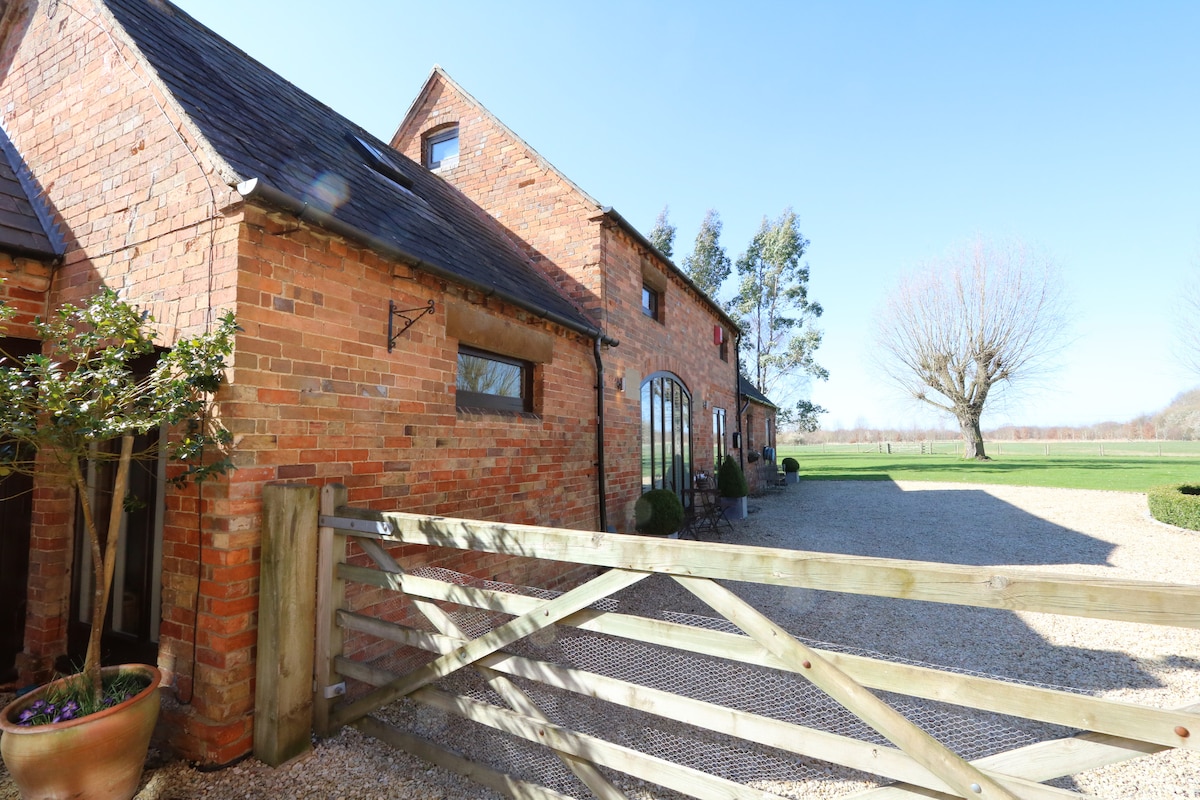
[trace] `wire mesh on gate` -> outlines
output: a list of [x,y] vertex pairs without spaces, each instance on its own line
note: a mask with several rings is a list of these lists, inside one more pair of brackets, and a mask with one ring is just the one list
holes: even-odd
[[[888,745],[884,738],[807,680],[793,673],[562,626],[553,626],[506,648],[504,652],[553,663],[877,745]],[[847,793],[881,784],[878,777],[752,743],[687,724],[519,678],[508,677],[531,697],[550,721],[572,730],[781,796],[802,798],[814,783],[823,783],[822,796],[836,796],[839,781]],[[388,722],[499,771],[575,798],[593,796],[549,749],[407,699],[375,714]],[[1063,729],[888,693],[877,693],[884,701],[963,758],[970,760],[1068,734]],[[475,670],[459,670],[435,684],[438,688],[503,708],[509,707]],[[414,575],[513,594],[552,599],[560,592],[475,579],[441,568],[421,568]],[[436,658],[435,654],[402,645],[372,660],[370,665],[400,676]],[[479,637],[513,617],[504,613],[457,606],[450,615],[469,637]],[[725,619],[661,610],[654,615],[665,621],[729,633],[743,633]],[[807,646],[921,666],[932,665],[796,637]],[[617,612],[619,602],[608,597],[593,607]],[[670,798],[682,796],[658,789],[638,797]],[[605,770],[615,785],[628,787],[630,779]],[[348,680],[351,697],[371,688]],[[973,671],[946,669],[951,672],[995,678]]]

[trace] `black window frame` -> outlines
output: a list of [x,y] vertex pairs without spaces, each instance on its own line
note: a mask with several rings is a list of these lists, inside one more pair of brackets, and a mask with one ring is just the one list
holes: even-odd
[[714,451],[713,455],[714,473],[719,467],[727,453],[726,439],[727,431],[727,413],[726,409],[714,406],[712,410]]
[[642,288],[642,313],[646,316],[657,321],[662,321],[662,303],[663,297],[662,293],[647,283],[643,283]]
[[691,488],[694,471],[693,428],[693,409],[691,393],[680,377],[670,372],[655,372],[641,383],[641,427],[642,493],[655,489],[668,489],[678,494],[686,506],[690,504],[690,498],[686,490]]
[[[525,413],[533,413],[533,384],[534,366],[532,362],[495,353],[478,348],[460,344],[456,361],[456,408],[467,410],[480,410]],[[520,397],[512,397],[495,394],[465,390],[458,383],[461,372],[461,360],[463,356],[514,366],[520,368]]]
[[[458,124],[455,123],[427,133],[424,139],[424,154],[425,164],[428,169],[433,170],[441,168],[445,162],[453,159],[454,164],[446,164],[446,166],[452,166],[457,163],[461,150],[461,144]],[[459,149],[453,156],[435,161],[433,157],[433,150],[434,146],[452,139],[458,141]]]

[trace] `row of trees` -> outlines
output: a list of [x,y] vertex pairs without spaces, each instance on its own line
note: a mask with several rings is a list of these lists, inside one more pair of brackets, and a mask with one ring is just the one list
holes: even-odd
[[[808,379],[828,379],[828,372],[814,359],[823,334],[815,325],[824,309],[808,296],[809,265],[803,260],[809,243],[801,234],[797,215],[789,208],[773,221],[764,217],[757,233],[735,262],[730,259],[720,241],[722,223],[716,210],[707,211],[690,254],[683,257],[682,268],[697,286],[715,300],[727,280],[737,271],[737,294],[722,306],[739,325],[740,368],[747,379],[780,406],[778,422],[808,431],[817,429],[822,408],[799,396]],[[664,207],[648,237],[654,246],[668,258],[674,257],[675,226],[670,223],[668,209]]]
[[[978,238],[898,279],[876,317],[874,357],[880,370],[906,394],[956,419],[968,458],[987,459],[982,430],[983,411],[1001,392],[1038,379],[1045,373],[1064,344],[1069,311],[1057,265],[1045,253],[1021,241],[991,241]],[[765,219],[744,253],[732,263],[720,243],[721,221],[715,210],[707,212],[691,252],[682,261],[684,271],[713,299],[736,269],[737,293],[724,307],[739,324],[743,375],[782,406],[781,423],[793,423],[802,431],[815,431],[824,409],[796,396],[809,378],[827,379],[828,373],[814,358],[822,336],[815,324],[823,309],[808,296],[809,266],[803,260],[809,242],[801,236],[795,214],[789,209],[773,222]],[[1183,293],[1179,341],[1184,362],[1200,375],[1200,278]],[[658,249],[671,258],[676,231],[663,208],[649,237]]]
[[[888,294],[886,304],[877,317],[875,357],[882,372],[910,396],[952,416],[959,423],[966,458],[986,459],[981,422],[984,409],[998,391],[1038,376],[1062,343],[1068,312],[1054,264],[1045,254],[1020,242],[988,242],[980,238],[902,278]],[[682,259],[683,270],[714,299],[735,268],[738,278],[737,293],[724,307],[739,324],[743,374],[782,407],[781,421],[810,432],[817,429],[822,408],[794,395],[809,378],[827,379],[828,373],[814,358],[822,336],[815,324],[823,308],[808,296],[809,266],[802,260],[809,242],[800,233],[796,216],[789,208],[777,220],[763,222],[744,253],[732,264],[720,243],[721,223],[716,211],[707,212],[691,253]],[[648,238],[667,257],[673,256],[676,231],[663,208]]]
[[[1037,442],[1148,441],[1190,441],[1200,439],[1200,410],[1193,409],[1189,414],[1162,412],[1152,415],[1143,415],[1125,422],[1110,421],[1084,426],[1028,426],[1006,425],[985,431],[989,440],[1008,442],[1032,441]],[[890,442],[933,442],[960,439],[960,432],[951,429],[930,427],[882,428],[857,427],[823,430],[787,437],[788,444],[844,444]]]

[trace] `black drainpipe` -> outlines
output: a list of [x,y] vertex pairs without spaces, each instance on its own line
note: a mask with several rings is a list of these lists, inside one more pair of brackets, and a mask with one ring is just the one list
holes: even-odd
[[[599,527],[600,532],[608,532],[606,504],[605,451],[604,420],[604,367],[601,354],[601,336],[593,339],[596,370],[596,407],[597,429],[596,440],[597,456],[596,460],[597,468],[597,480]],[[613,346],[617,345],[617,340],[607,340]]]
[[740,347],[741,333],[740,329],[735,329],[735,407],[737,430],[737,437],[739,445],[739,466],[745,471],[745,455],[746,447],[742,427],[742,418],[748,403],[748,399],[743,407],[743,397],[740,391],[740,381],[741,377],[740,366]]

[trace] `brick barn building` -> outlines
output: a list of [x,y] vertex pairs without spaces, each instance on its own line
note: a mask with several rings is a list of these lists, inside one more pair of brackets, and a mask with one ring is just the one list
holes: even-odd
[[[167,468],[146,470],[138,487],[147,508],[129,520],[105,649],[112,660],[156,662],[166,670],[181,701],[171,712],[175,743],[185,756],[206,763],[225,763],[251,750],[261,493],[267,482],[344,483],[352,503],[384,509],[576,528],[630,531],[635,498],[652,485],[682,491],[721,454],[772,448],[774,406],[739,392],[734,322],[624,219],[580,190],[436,67],[389,145],[310,97],[165,1],[0,2],[0,150],[0,295],[19,311],[0,344],[11,354],[34,348],[31,319],[107,286],[154,316],[163,346],[200,331],[231,309],[242,328],[218,409],[235,437],[230,477],[182,491],[169,486]],[[14,660],[23,680],[43,679],[61,657],[81,654],[86,638],[74,495],[52,472],[48,469],[2,504],[0,659]],[[404,557],[491,579],[550,586],[563,579],[544,564],[423,550]]]

